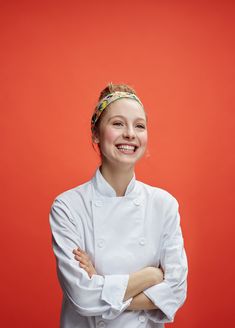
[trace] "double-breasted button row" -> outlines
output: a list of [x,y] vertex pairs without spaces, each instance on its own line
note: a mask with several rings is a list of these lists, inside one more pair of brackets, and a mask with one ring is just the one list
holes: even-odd
[[[102,207],[104,205],[103,201],[99,200],[96,200],[94,204],[95,204],[96,207]],[[133,200],[133,202],[136,206],[140,206],[141,204],[141,200],[137,198]]]
[[[103,239],[98,239],[97,241],[97,245],[99,248],[103,248],[105,245],[105,240]],[[140,240],[139,238],[139,243],[141,246],[145,246],[146,244],[146,240],[145,238],[141,238]]]
[[[97,323],[97,327],[100,328],[105,328],[106,327],[106,323],[104,321],[100,321]],[[146,317],[143,315],[139,315],[139,317],[138,318],[141,323],[144,323],[146,321]]]

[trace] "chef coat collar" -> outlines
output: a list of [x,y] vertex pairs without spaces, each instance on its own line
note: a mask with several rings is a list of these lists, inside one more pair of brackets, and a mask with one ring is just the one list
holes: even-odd
[[[100,166],[96,171],[94,176],[93,177],[92,181],[94,185],[96,191],[97,191],[102,195],[108,197],[116,197],[116,192],[114,189],[107,181],[103,176],[100,170]],[[124,196],[126,196],[134,190],[136,179],[135,172],[134,174],[128,185]]]

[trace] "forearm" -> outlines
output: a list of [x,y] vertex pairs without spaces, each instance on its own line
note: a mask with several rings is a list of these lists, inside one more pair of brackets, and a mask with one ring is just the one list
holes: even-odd
[[[131,306],[136,307],[150,309],[155,308],[154,305],[142,292],[146,289],[163,281],[163,272],[160,268],[152,267],[147,267],[140,270],[129,275],[128,283],[124,297],[123,302],[127,300],[138,295],[139,296],[132,300]],[[95,269],[87,254],[83,250],[79,249],[74,249],[73,251],[76,260],[80,261],[80,266],[88,273],[91,278],[93,274],[97,274]]]
[[134,297],[133,297],[132,301],[127,309],[128,310],[151,310],[159,308],[142,292]]
[[161,270],[159,268],[151,267],[146,267],[139,271],[134,273],[130,274],[128,284],[125,295],[124,296],[124,301],[139,294],[146,289],[152,286],[161,282],[163,278],[163,274]]

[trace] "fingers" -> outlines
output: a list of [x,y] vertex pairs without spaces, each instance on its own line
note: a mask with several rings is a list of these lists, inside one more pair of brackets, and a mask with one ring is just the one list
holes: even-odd
[[80,263],[80,267],[81,267],[87,271],[89,269],[86,264]]
[[75,259],[83,263],[84,264],[88,264],[89,262],[89,256],[84,252],[82,252],[78,250],[73,250],[74,255],[75,254],[74,258],[75,256]]
[[74,257],[79,263],[80,267],[84,269],[88,274],[90,277],[91,278],[93,274],[97,274],[97,273],[87,253],[81,249],[79,248],[73,250],[74,256]]
[[75,255],[82,256],[84,258],[90,259],[89,258],[89,257],[86,252],[79,248],[75,249],[74,248],[73,252]]
[[74,258],[78,261],[80,262],[80,267],[84,269],[89,273],[90,269],[92,265],[89,257],[86,252],[82,250],[79,247],[78,249],[74,249],[73,252],[75,254]]

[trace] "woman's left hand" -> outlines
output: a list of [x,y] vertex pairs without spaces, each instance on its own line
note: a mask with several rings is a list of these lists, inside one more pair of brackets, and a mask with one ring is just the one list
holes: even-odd
[[93,274],[97,274],[97,273],[87,253],[81,249],[79,248],[75,249],[73,251],[74,255],[75,254],[74,258],[78,261],[80,262],[80,267],[82,267],[88,274],[90,278],[91,278]]

